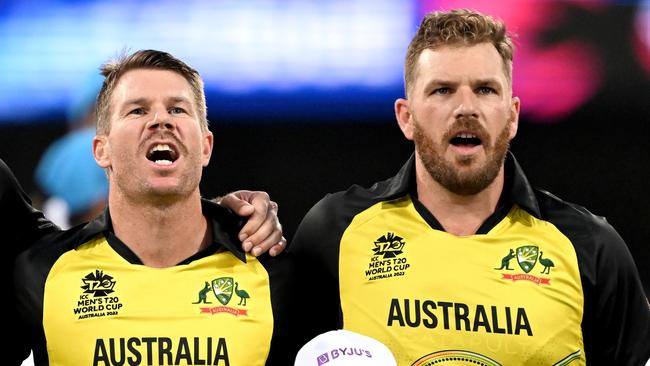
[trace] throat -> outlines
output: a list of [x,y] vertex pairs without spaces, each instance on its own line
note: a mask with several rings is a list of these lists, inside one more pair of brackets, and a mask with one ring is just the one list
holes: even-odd
[[503,188],[503,170],[490,185],[476,194],[462,195],[452,192],[433,179],[423,166],[416,159],[416,182],[418,199],[422,204],[436,219],[445,231],[457,236],[475,235],[482,225],[496,210]]
[[163,210],[139,207],[111,207],[109,202],[109,208],[115,236],[121,240],[141,261],[145,265],[158,268],[169,267],[176,265],[207,247],[212,240],[212,233],[207,219],[203,216],[199,198],[195,205],[183,205]]
[[457,219],[451,218],[447,218],[444,220],[439,220],[440,224],[447,233],[457,236],[468,236],[475,235],[483,223],[485,221],[477,218],[470,217],[468,218],[463,218]]

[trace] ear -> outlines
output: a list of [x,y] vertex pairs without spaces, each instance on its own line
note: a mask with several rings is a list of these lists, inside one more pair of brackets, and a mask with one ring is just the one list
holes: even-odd
[[212,132],[208,131],[207,132],[203,134],[202,140],[203,144],[202,155],[202,159],[203,167],[206,167],[209,163],[211,157],[213,146],[213,136]]
[[516,136],[518,128],[518,124],[520,109],[520,99],[517,97],[512,97],[510,111],[510,118],[511,122],[510,127],[510,136],[509,136],[511,140]]
[[94,158],[98,165],[107,170],[110,166],[110,146],[108,140],[108,136],[104,135],[96,135],[93,139],[92,146]]
[[395,114],[398,124],[404,135],[408,140],[413,140],[413,122],[411,117],[411,113],[409,109],[409,101],[406,99],[400,98],[395,101],[394,108]]

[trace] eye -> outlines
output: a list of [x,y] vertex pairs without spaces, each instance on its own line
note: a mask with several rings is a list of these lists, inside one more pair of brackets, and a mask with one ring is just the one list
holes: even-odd
[[129,115],[143,115],[145,114],[145,110],[144,109],[139,107],[129,111],[128,114]]
[[496,90],[490,87],[484,86],[477,88],[477,93],[486,95],[489,94],[496,94]]
[[169,113],[172,114],[182,114],[187,112],[183,109],[184,108],[179,107],[173,107],[169,109]]
[[438,95],[445,95],[450,94],[451,90],[449,87],[442,87],[432,90],[431,94],[433,95],[437,94]]

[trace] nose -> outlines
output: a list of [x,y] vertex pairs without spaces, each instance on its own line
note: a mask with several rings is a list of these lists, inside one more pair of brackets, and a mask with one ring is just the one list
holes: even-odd
[[147,123],[147,129],[163,129],[174,130],[176,127],[174,120],[167,111],[163,111],[159,112],[155,112],[153,117],[151,121]]
[[457,119],[463,117],[469,117],[478,118],[478,112],[477,99],[475,94],[471,88],[460,88],[457,93],[458,97],[458,105],[454,111],[454,115]]

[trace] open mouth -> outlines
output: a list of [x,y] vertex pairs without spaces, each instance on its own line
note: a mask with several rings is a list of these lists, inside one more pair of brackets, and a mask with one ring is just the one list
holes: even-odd
[[455,146],[462,147],[472,147],[477,146],[482,144],[481,139],[476,135],[469,133],[460,133],[451,138],[450,143]]
[[154,145],[150,149],[147,154],[147,159],[159,165],[170,165],[177,160],[178,154],[171,145],[159,143]]

